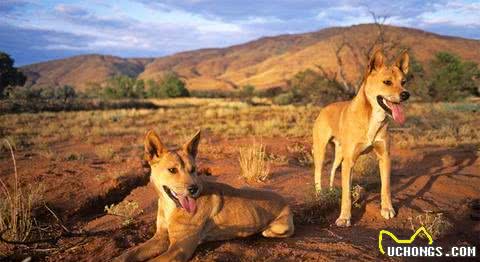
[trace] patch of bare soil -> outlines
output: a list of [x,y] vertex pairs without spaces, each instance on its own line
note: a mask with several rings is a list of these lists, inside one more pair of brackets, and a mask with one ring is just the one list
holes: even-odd
[[[390,229],[400,237],[407,238],[412,234],[410,219],[427,211],[444,214],[453,225],[453,230],[437,242],[446,247],[453,245],[480,245],[480,223],[470,218],[472,211],[470,203],[480,197],[480,161],[477,147],[392,149],[393,166],[392,171],[392,189],[394,205],[398,214],[394,219],[386,221],[380,215],[379,184],[366,184],[367,192],[357,207],[353,208],[353,226],[349,228],[337,228],[334,222],[339,213],[338,208],[323,213],[321,218],[312,223],[296,223],[296,234],[289,239],[267,239],[260,236],[202,244],[194,254],[193,261],[294,261],[359,260],[366,261],[387,259],[378,252],[378,234],[381,229]],[[60,238],[55,244],[59,248],[43,253],[33,253],[38,259],[48,261],[106,261],[121,254],[128,248],[146,241],[155,232],[156,192],[148,182],[148,174],[142,165],[140,149],[122,150],[111,160],[101,160],[91,153],[93,149],[78,143],[72,144],[59,144],[56,149],[61,153],[72,147],[82,153],[85,159],[72,161],[51,161],[39,155],[18,155],[18,167],[24,183],[42,184],[45,189],[43,197],[48,204],[71,230],[87,232],[81,236]],[[299,161],[299,156],[310,151],[310,141],[290,139],[264,138],[261,142],[267,145],[267,151],[272,154],[272,176],[264,183],[247,184],[239,175],[238,154],[239,145],[251,143],[252,139],[220,140],[208,135],[200,147],[199,168],[210,168],[212,175],[204,178],[230,184],[237,187],[248,186],[275,190],[289,200],[295,211],[298,221],[306,221],[300,216],[308,216],[305,206],[312,201],[311,193],[313,189],[313,167],[309,166],[306,160]],[[138,210],[130,223],[124,223],[125,218],[106,214],[104,206],[122,202],[138,202]],[[8,158],[1,158],[1,178],[5,180],[12,171]],[[330,149],[327,157],[324,174],[329,174],[332,153]],[[136,143],[135,138],[111,141],[111,143]],[[336,186],[340,186],[340,175],[337,173]],[[328,176],[324,175],[324,185],[328,184]],[[49,217],[40,211],[40,216]],[[15,259],[23,258],[18,253]]]

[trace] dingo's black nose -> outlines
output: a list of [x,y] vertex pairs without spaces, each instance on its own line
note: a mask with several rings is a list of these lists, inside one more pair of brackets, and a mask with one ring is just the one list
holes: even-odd
[[191,195],[195,195],[198,191],[198,186],[194,184],[189,186],[188,187],[187,189]]
[[405,101],[408,100],[409,96],[410,98],[410,93],[407,91],[402,91],[400,94],[401,101]]

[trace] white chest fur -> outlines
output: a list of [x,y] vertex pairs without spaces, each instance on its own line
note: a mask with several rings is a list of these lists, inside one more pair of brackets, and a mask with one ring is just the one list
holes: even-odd
[[375,110],[375,108],[373,112],[372,110],[372,114],[370,119],[367,133],[366,138],[367,139],[366,144],[367,146],[371,146],[376,139],[377,137],[378,132],[380,129],[385,123],[386,113],[382,110],[384,109]]
[[[159,208],[162,208],[163,210],[163,216],[167,224],[168,224],[173,213],[177,208],[176,204],[165,194],[163,194],[163,201],[161,201],[162,203],[159,202]],[[160,206],[161,203],[162,206]]]

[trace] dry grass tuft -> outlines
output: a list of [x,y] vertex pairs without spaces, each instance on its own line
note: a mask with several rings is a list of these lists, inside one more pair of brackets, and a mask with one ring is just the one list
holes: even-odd
[[[431,234],[432,238],[436,240],[446,235],[452,231],[453,227],[452,223],[448,219],[443,213],[426,212],[425,214],[421,214],[415,217],[411,217],[409,218],[411,226],[412,231],[416,231],[421,226],[425,227],[427,231]],[[425,237],[422,233],[420,237]]]
[[138,203],[134,201],[124,201],[116,205],[112,204],[109,206],[105,206],[105,210],[107,214],[117,216],[123,218],[122,226],[126,226],[130,225],[133,221],[134,216],[141,214],[144,210],[140,209]]
[[241,171],[241,176],[245,178],[248,181],[255,181],[257,182],[264,181],[269,178],[270,172],[270,163],[269,163],[265,145],[254,142],[251,146],[240,148],[240,155],[239,159]]
[[11,145],[8,140],[4,140],[10,151],[14,168],[14,175],[13,188],[9,189],[6,185],[3,180],[0,179],[2,196],[0,199],[0,230],[3,238],[9,241],[24,241],[28,239],[34,226],[34,220],[32,214],[33,207],[37,199],[38,191],[33,190],[30,188],[25,188],[20,185],[14,153]]

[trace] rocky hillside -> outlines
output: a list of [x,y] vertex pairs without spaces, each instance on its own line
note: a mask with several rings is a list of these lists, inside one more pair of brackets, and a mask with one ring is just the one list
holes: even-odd
[[[356,25],[357,26],[328,28],[316,32],[263,38],[243,44],[220,49],[205,49],[180,53],[169,56],[156,58],[128,59],[110,56],[94,55],[79,56],[25,66],[21,69],[27,74],[32,84],[39,86],[70,84],[82,91],[91,82],[102,82],[112,76],[120,74],[138,77],[142,79],[159,79],[165,72],[174,71],[185,79],[190,89],[213,90],[231,90],[247,84],[262,88],[285,85],[287,80],[300,71],[310,68],[315,69],[319,66],[326,72],[333,75],[338,72],[340,56],[345,78],[350,82],[358,78],[366,58],[365,54],[379,34],[378,26],[372,24]],[[439,35],[419,30],[401,27],[385,26],[384,37],[387,41],[387,49],[391,49],[390,56],[405,48],[409,48],[416,59],[425,64],[439,51],[446,51],[454,53],[466,59],[480,63],[480,41]],[[340,46],[344,47],[338,52]]]

